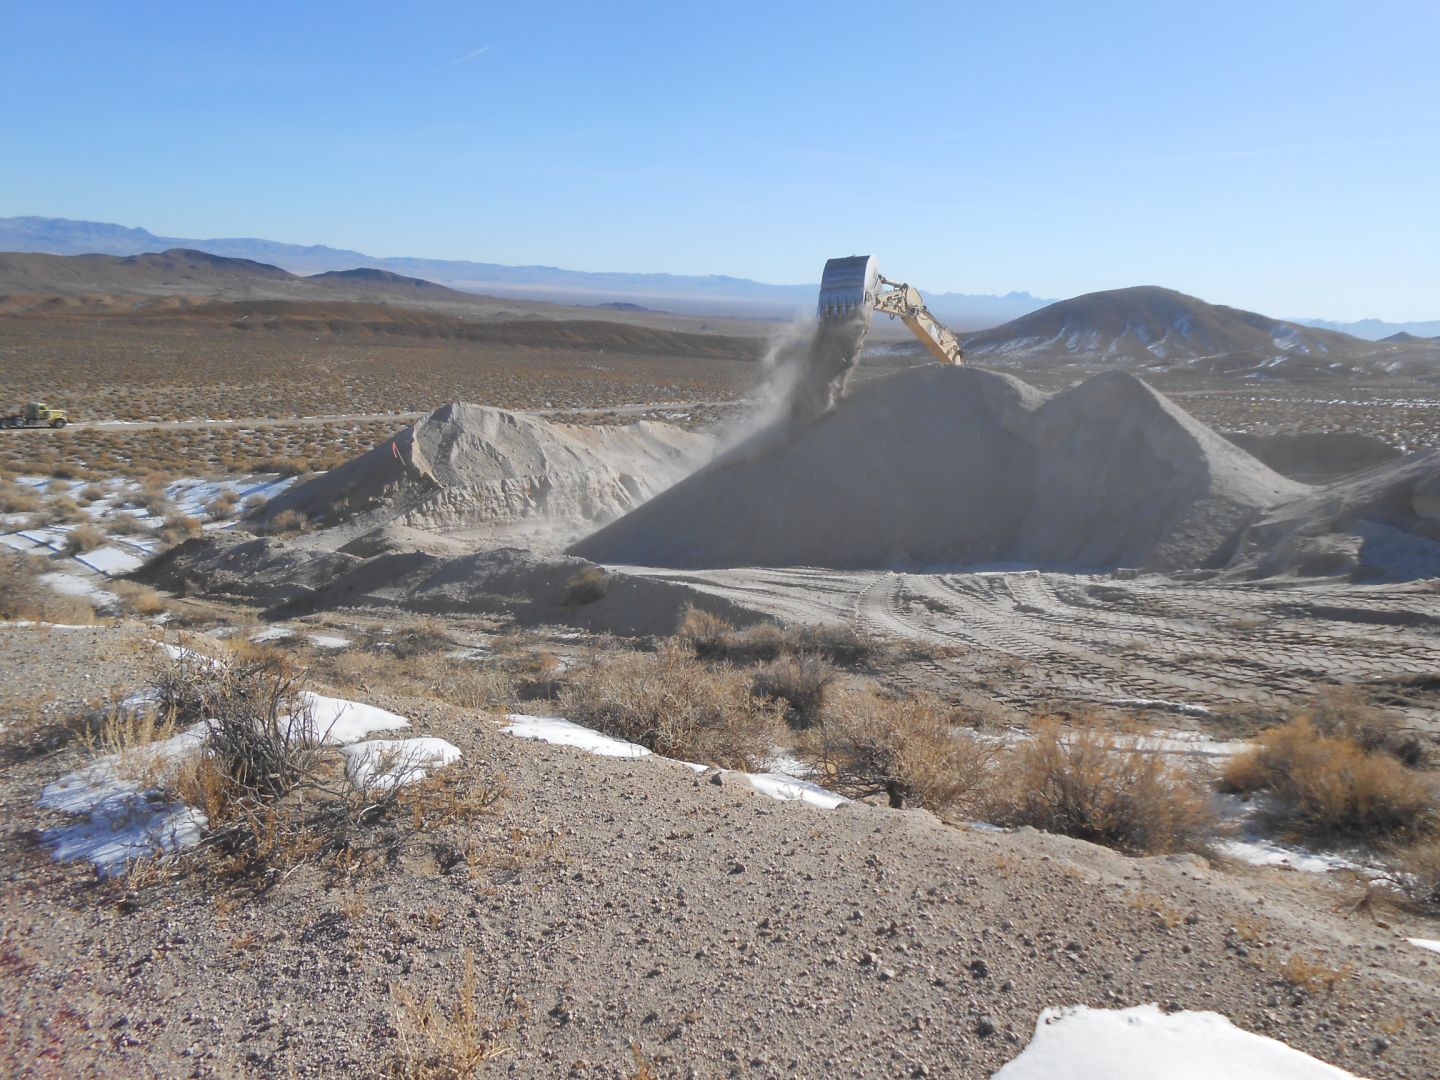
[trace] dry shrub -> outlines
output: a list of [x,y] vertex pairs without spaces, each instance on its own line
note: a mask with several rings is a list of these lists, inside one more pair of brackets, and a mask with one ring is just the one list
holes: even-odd
[[288,509],[278,513],[267,522],[265,531],[272,535],[286,537],[298,535],[310,531],[313,525],[309,517],[294,509]]
[[754,769],[760,766],[772,748],[780,723],[780,706],[753,696],[748,674],[728,669],[711,670],[678,644],[668,641],[655,653],[597,654],[566,680],[559,696],[559,710],[567,719],[644,746],[661,755],[732,768]]
[[94,610],[83,598],[56,593],[38,578],[47,568],[43,559],[0,549],[0,620],[30,620],[55,623],[88,625],[94,622]]
[[108,537],[104,531],[91,524],[83,524],[69,531],[66,537],[66,552],[72,555],[88,552],[103,546],[107,543]]
[[418,684],[417,689],[439,700],[464,708],[481,710],[508,707],[520,694],[515,680],[509,672],[456,657],[429,655],[414,658],[400,669]]
[[392,647],[394,655],[402,659],[431,652],[450,647],[449,631],[444,621],[434,616],[418,615],[394,625],[388,641]]
[[235,513],[238,498],[235,492],[227,489],[219,494],[207,504],[206,512],[212,519],[219,520],[230,517]]
[[1118,743],[1093,720],[1086,718],[1068,731],[1052,720],[1042,721],[1032,738],[1012,748],[1006,757],[991,813],[994,820],[1009,825],[1026,825],[1108,846],[1129,854],[1154,854],[1203,849],[1213,833],[1214,820],[1206,788],[1196,776],[1137,743]]
[[1251,748],[1229,760],[1221,783],[1228,790],[1246,795],[1262,791],[1272,794],[1279,804],[1277,814],[1295,831],[1320,839],[1345,837],[1373,842],[1426,835],[1440,826],[1440,803],[1434,785],[1425,777],[1409,769],[1385,752],[1368,752],[1348,737],[1322,734],[1309,719],[1302,716],[1258,736]]
[[52,524],[70,523],[87,520],[88,516],[75,500],[67,494],[57,493],[49,496],[45,499],[40,512],[45,521]]
[[822,722],[812,731],[810,746],[829,784],[857,796],[885,792],[892,806],[920,805],[938,814],[960,815],[976,812],[987,802],[996,751],[960,726],[964,718],[932,695],[888,697],[868,688],[847,695],[826,712]]
[[0,482],[0,514],[9,514],[30,513],[39,509],[42,504],[41,496],[30,486],[15,483],[7,479]]
[[486,1064],[504,1056],[510,1049],[500,1041],[502,1025],[483,1019],[477,1000],[477,980],[472,953],[466,949],[462,956],[460,980],[449,1003],[434,996],[421,1000],[399,985],[392,988],[398,1049],[387,1073],[398,1080],[462,1080],[479,1075]]
[[566,593],[563,604],[575,607],[588,605],[597,602],[606,595],[609,585],[609,576],[601,567],[592,565],[577,570],[566,582]]
[[166,610],[167,605],[164,597],[151,586],[125,579],[113,579],[105,586],[119,598],[123,610],[137,616],[148,617],[160,614]]
[[105,485],[98,483],[89,483],[78,494],[78,500],[87,506],[106,497],[109,493]]
[[891,656],[893,650],[888,644],[844,624],[783,626],[769,621],[738,630],[725,619],[700,610],[691,605],[685,609],[676,637],[702,659],[744,664],[769,661],[785,655],[815,654],[833,663],[848,666],[867,664]]
[[810,654],[783,656],[756,670],[753,676],[752,685],[755,695],[785,704],[785,721],[795,730],[807,730],[820,720],[827,693],[838,673],[820,657]]
[[109,531],[112,535],[133,535],[148,532],[148,528],[135,514],[127,512],[119,512],[107,515],[106,524]]
[[1420,767],[1426,763],[1427,749],[1418,732],[1403,728],[1393,714],[1370,705],[1358,687],[1348,686],[1323,688],[1293,713],[1292,717],[1307,720],[1322,734],[1350,740],[1366,753],[1384,752],[1410,767]]
[[1432,911],[1440,912],[1440,839],[1431,838],[1411,845],[1398,851],[1391,861],[1389,869],[1391,881],[1403,894],[1422,907]]
[[160,538],[167,544],[175,544],[185,539],[199,535],[203,529],[203,524],[199,519],[192,516],[176,513],[166,517],[163,525],[159,533]]

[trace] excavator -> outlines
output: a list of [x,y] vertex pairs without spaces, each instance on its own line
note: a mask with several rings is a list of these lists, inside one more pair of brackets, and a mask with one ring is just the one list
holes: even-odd
[[901,320],[936,359],[945,364],[964,365],[963,352],[957,336],[930,313],[917,289],[907,283],[893,281],[879,274],[875,256],[852,256],[828,259],[822,276],[817,309],[818,327],[812,340],[807,364],[790,400],[794,417],[812,419],[828,410],[842,393],[849,374],[859,356],[868,330],[872,312],[879,312]]

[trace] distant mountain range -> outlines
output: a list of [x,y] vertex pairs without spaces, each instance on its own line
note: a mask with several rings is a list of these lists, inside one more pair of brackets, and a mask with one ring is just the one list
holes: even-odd
[[1440,373],[1440,342],[1406,335],[1398,340],[1373,342],[1333,330],[1306,326],[1239,309],[1209,303],[1170,289],[1143,286],[1088,294],[1061,301],[1002,325],[967,336],[962,343],[969,358],[982,364],[1030,367],[1070,364],[1133,367],[1151,371],[1187,368],[1219,374],[1272,378],[1303,377],[1348,377],[1358,374],[1400,374],[1434,376]]
[[[626,303],[680,313],[783,319],[814,307],[818,284],[773,285],[735,277],[583,272],[544,266],[510,266],[481,262],[376,256],[318,245],[305,246],[251,238],[198,239],[156,236],[146,230],[105,223],[41,217],[0,218],[0,251],[51,253],[59,255],[98,254],[128,256],[179,248],[270,264],[301,275],[360,269],[382,270],[443,285],[464,292],[574,304]],[[1021,291],[998,296],[954,293],[925,293],[934,314],[960,330],[993,326],[1042,307],[1051,301]]]
[[1405,322],[1388,322],[1372,318],[1346,323],[1310,318],[1296,318],[1289,321],[1313,327],[1335,330],[1369,340],[1390,340],[1395,334],[1406,334],[1419,339],[1430,339],[1440,335],[1440,320]]

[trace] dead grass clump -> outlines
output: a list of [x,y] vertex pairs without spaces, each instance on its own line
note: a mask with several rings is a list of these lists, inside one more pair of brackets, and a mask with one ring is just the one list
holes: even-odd
[[730,669],[713,670],[700,663],[688,649],[669,641],[655,653],[598,654],[567,679],[559,695],[559,710],[570,720],[646,747],[659,754],[730,768],[755,769],[765,760],[775,741],[781,714],[780,706],[753,696],[748,674]]
[[83,598],[58,594],[38,578],[46,569],[45,560],[12,552],[0,550],[0,620],[28,620],[66,624],[88,625],[94,622],[94,610]]
[[300,512],[292,509],[282,511],[271,518],[266,524],[265,531],[272,535],[280,537],[288,537],[298,535],[309,531],[313,528],[313,524],[307,516]]
[[106,524],[108,529],[112,535],[134,535],[150,531],[135,513],[123,512],[117,512],[107,515]]
[[1293,953],[1280,968],[1280,976],[1292,986],[1309,994],[1323,993],[1327,998],[1331,996],[1339,984],[1354,974],[1354,967],[1348,963],[1336,969]]
[[83,524],[69,531],[66,537],[66,552],[73,555],[91,551],[105,545],[108,540],[107,534],[96,526],[88,524]]
[[1321,840],[1340,837],[1376,842],[1427,835],[1440,826],[1440,799],[1432,783],[1385,752],[1368,752],[1348,737],[1322,734],[1309,719],[1301,716],[1259,735],[1250,749],[1230,759],[1221,782],[1227,790],[1246,795],[1265,791],[1279,802],[1278,815],[1295,831]]
[[117,596],[124,611],[137,616],[150,617],[163,613],[167,609],[166,598],[151,586],[121,578],[109,580],[105,587]]
[[166,517],[159,534],[162,540],[168,544],[175,544],[185,539],[200,535],[203,529],[203,524],[197,517],[176,513]]
[[885,792],[892,806],[920,805],[938,814],[964,814],[978,811],[987,801],[995,757],[994,749],[963,729],[961,717],[939,699],[929,695],[889,697],[869,689],[850,694],[825,711],[822,722],[812,730],[809,746],[829,784],[858,797]]
[[1164,755],[1148,751],[1142,744],[1119,743],[1092,720],[1086,718],[1068,730],[1053,721],[1042,722],[1031,738],[1008,751],[991,811],[992,820],[1011,825],[1024,825],[1097,843],[1131,854],[1154,854],[1203,849],[1213,833],[1214,819],[1205,787],[1195,775],[1167,761]]
[[88,520],[88,515],[70,495],[56,492],[45,499],[40,510],[40,515],[47,523],[54,524],[72,523]]
[[696,608],[692,605],[685,609],[676,637],[702,659],[742,664],[770,661],[785,655],[814,654],[841,666],[863,665],[891,655],[893,650],[888,644],[844,624],[784,626],[771,622],[762,622],[740,630],[724,619]]
[[588,605],[597,602],[606,595],[609,585],[609,576],[600,566],[590,565],[577,570],[567,581],[564,605],[575,607]]
[[214,520],[221,520],[232,516],[236,511],[238,498],[235,492],[227,489],[223,491],[208,503],[206,510],[207,514]]
[[464,1080],[478,1075],[487,1064],[509,1053],[509,1047],[500,1041],[502,1025],[489,1022],[483,1018],[477,998],[477,978],[472,954],[466,949],[462,958],[460,981],[448,1002],[436,996],[420,999],[404,988],[396,985],[392,990],[398,1049],[387,1074],[396,1080]]
[[1392,883],[1406,896],[1420,906],[1432,911],[1440,912],[1440,839],[1431,838],[1411,845],[1398,851],[1391,861],[1389,869]]
[[41,496],[30,486],[15,483],[8,479],[0,481],[0,514],[32,513],[38,510],[42,504]]
[[827,693],[837,675],[833,667],[813,653],[777,658],[754,672],[752,686],[756,696],[780,702],[785,706],[785,718],[788,725],[794,730],[807,730],[820,720]]
[[449,631],[444,621],[434,616],[417,615],[393,626],[388,641],[395,656],[402,659],[450,648]]

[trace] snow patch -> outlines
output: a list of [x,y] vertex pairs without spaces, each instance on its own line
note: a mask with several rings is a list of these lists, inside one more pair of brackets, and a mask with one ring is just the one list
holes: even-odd
[[1033,1039],[1021,1055],[992,1075],[992,1080],[1150,1080],[1213,1080],[1224,1076],[1249,1080],[1356,1080],[1353,1075],[1270,1038],[1243,1030],[1218,1013],[1185,1011],[1167,1014],[1152,1004],[1121,1010],[1092,1009],[1082,1006],[1042,1010]]
[[377,707],[350,700],[325,696],[305,690],[300,696],[311,711],[305,731],[310,737],[322,740],[326,744],[346,744],[356,742],[375,732],[409,727],[409,721],[405,718]]
[[1406,938],[1408,943],[1417,947],[1435,952],[1440,953],[1440,940],[1436,940],[1417,938]]
[[557,745],[572,746],[600,756],[635,758],[651,756],[651,751],[641,745],[613,738],[560,718],[530,716],[522,714],[507,714],[506,719],[510,723],[501,729],[502,733]]
[[424,780],[432,770],[449,765],[461,758],[461,751],[446,740],[434,737],[418,737],[398,740],[375,740],[342,747],[341,752],[346,758],[346,775],[355,787],[363,791],[379,790],[383,791]]
[[834,809],[850,800],[810,782],[782,773],[769,772],[760,774],[740,773],[734,774],[745,780],[758,792],[778,801],[798,801],[805,802],[822,809]]
[[110,576],[132,572],[144,564],[144,560],[113,546],[107,546],[74,555],[76,561],[98,573]]
[[82,821],[44,831],[41,838],[57,860],[89,859],[103,878],[122,872],[129,861],[140,857],[182,850],[197,844],[208,822],[203,812],[168,799],[143,783],[141,777],[199,749],[207,727],[202,722],[179,734],[132,752],[127,761],[114,754],[54,781],[43,789],[38,803],[43,807],[81,816]]

